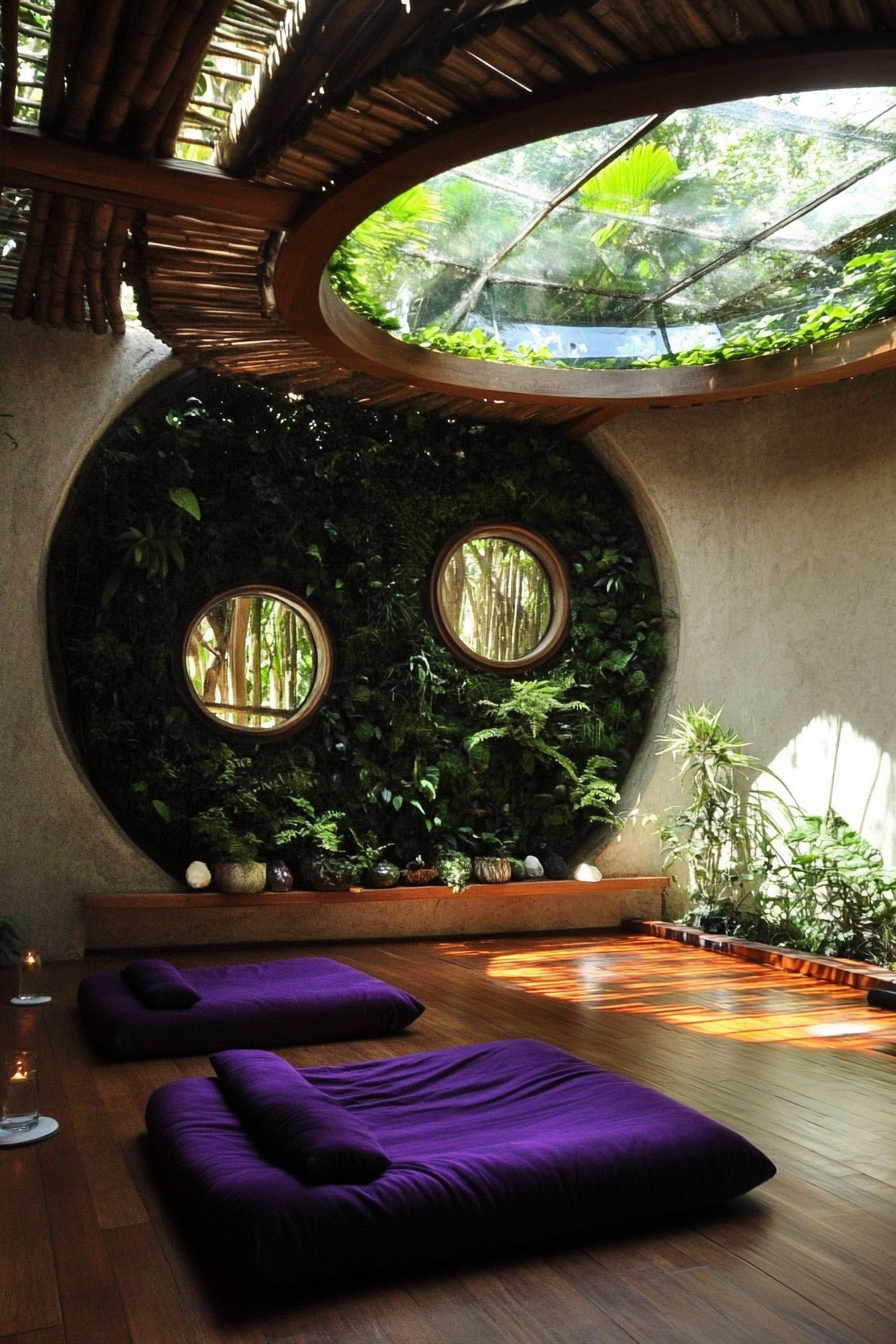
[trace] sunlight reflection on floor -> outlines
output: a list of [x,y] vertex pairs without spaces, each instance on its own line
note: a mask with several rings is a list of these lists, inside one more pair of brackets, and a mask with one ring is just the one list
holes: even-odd
[[896,1016],[867,1007],[865,992],[655,938],[631,935],[622,937],[596,937],[573,943],[546,940],[537,951],[501,952],[499,943],[445,944],[445,955],[487,960],[487,976],[525,991],[606,1011],[648,1016],[697,1033],[746,1041],[791,1043],[810,1049],[889,1050],[896,1042]]

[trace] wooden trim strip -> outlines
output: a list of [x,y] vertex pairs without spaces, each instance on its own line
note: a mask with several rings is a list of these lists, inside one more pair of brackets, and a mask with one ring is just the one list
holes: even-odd
[[890,988],[896,985],[894,972],[873,964],[823,956],[793,949],[777,947],[724,935],[707,934],[699,929],[663,921],[625,919],[622,926],[626,931],[671,940],[734,957],[858,989]]

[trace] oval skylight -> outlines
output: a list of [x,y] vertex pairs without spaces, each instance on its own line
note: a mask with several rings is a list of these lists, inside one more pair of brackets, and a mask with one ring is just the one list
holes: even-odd
[[354,309],[401,340],[472,358],[575,369],[705,364],[794,348],[869,325],[896,313],[896,88],[858,88],[760,97],[623,122],[540,141],[458,167],[406,192],[362,223],[336,251],[329,267],[334,290]]

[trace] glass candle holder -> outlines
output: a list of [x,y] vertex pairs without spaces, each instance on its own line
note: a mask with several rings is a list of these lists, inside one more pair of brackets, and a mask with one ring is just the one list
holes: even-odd
[[36,1055],[30,1051],[19,1051],[6,1054],[4,1060],[2,1099],[0,1103],[0,1132],[10,1134],[21,1133],[35,1128],[40,1120]]
[[39,952],[30,949],[23,952],[19,962],[18,997],[18,1002],[26,1004],[46,1001],[46,997],[42,992],[41,959]]

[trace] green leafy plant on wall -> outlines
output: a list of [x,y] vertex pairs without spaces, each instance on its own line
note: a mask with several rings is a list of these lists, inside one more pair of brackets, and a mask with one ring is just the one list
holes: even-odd
[[[448,423],[416,414],[380,415],[321,397],[294,400],[202,375],[177,397],[126,417],[97,447],[80,475],[51,555],[49,593],[59,697],[92,781],[122,826],[160,863],[178,876],[192,859],[282,856],[291,861],[323,842],[315,828],[327,827],[340,852],[366,862],[381,855],[403,866],[418,854],[432,863],[438,854],[459,881],[464,857],[500,843],[519,853],[571,852],[595,821],[609,816],[617,787],[641,738],[663,658],[663,616],[646,543],[633,512],[584,446],[529,427]],[[273,742],[226,739],[188,707],[177,682],[185,615],[206,599],[247,582],[289,589],[313,605],[330,632],[335,662],[331,687],[318,714],[293,738]],[[515,680],[462,666],[437,638],[428,613],[429,569],[446,540],[472,521],[499,518],[545,534],[566,560],[571,586],[569,635],[554,665]],[[173,564],[121,559],[129,527],[148,535],[148,518]],[[188,490],[196,507],[187,509],[172,491]],[[102,604],[111,575],[120,577],[114,595]]]

